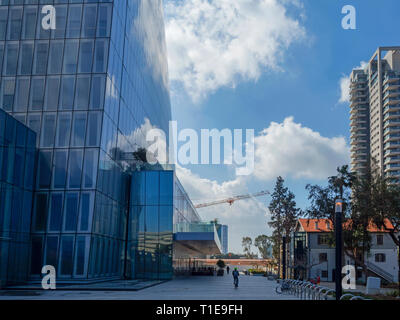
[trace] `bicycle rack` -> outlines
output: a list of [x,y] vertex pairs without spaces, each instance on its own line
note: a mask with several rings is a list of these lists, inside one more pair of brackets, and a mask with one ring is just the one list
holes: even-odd
[[328,295],[331,293],[335,293],[336,291],[332,289],[330,289],[326,291],[324,295],[324,300],[328,300]]
[[[281,279],[277,282],[281,284],[286,283],[289,287],[286,292],[295,296],[303,300],[330,300],[335,299],[331,295],[337,291],[323,286],[319,286],[308,281],[295,280],[291,279],[287,279],[283,280]],[[346,298],[351,298],[348,300],[370,300],[372,299],[367,299],[361,296],[356,296],[350,293],[346,293],[340,297],[340,300],[344,300]]]

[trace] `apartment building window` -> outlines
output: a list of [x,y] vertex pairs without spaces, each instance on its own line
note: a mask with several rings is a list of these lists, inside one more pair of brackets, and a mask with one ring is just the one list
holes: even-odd
[[375,262],[386,262],[386,255],[382,253],[377,253],[379,254],[375,254]]
[[318,245],[324,245],[328,244],[328,235],[318,235]]
[[326,262],[327,260],[327,253],[320,253],[319,256],[319,263]]
[[326,270],[322,270],[321,273],[321,277],[324,278],[328,278],[328,271]]
[[383,245],[383,235],[377,235],[377,245]]

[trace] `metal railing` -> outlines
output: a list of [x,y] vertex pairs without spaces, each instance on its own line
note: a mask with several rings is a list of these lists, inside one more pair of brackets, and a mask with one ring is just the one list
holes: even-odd
[[381,277],[387,281],[391,283],[394,282],[394,276],[389,273],[376,265],[370,262],[366,262],[366,265],[368,269]]
[[[291,279],[281,280],[283,279],[278,279],[278,283],[280,283],[282,288],[284,287],[288,289],[282,290],[281,293],[291,294],[297,297],[302,300],[335,300],[334,293],[337,292],[333,289],[326,287],[317,285],[308,281],[295,280]],[[347,293],[341,296],[340,300],[344,300],[347,296],[351,298],[348,300],[371,300],[364,297]]]

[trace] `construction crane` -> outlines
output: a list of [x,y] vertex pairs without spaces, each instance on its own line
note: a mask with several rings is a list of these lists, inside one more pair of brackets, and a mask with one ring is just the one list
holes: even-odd
[[202,208],[220,204],[227,203],[230,205],[232,205],[235,201],[252,198],[254,197],[258,197],[266,195],[271,193],[268,191],[263,191],[253,194],[249,194],[236,196],[229,198],[221,200],[214,201],[212,202],[199,204],[195,205],[195,208]]

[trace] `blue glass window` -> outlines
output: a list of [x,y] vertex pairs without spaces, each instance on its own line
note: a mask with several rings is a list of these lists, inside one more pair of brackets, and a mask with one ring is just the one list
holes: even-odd
[[27,110],[29,98],[29,94],[30,78],[17,78],[16,96],[14,108],[14,112],[26,112]]
[[89,119],[87,136],[86,145],[92,147],[99,146],[100,141],[101,125],[101,118],[102,114],[99,112],[90,112],[89,115]]
[[94,5],[85,5],[84,10],[82,28],[82,32],[81,36],[84,38],[94,38],[96,34],[96,30],[97,10],[97,6],[96,4]]
[[62,84],[60,98],[60,109],[67,110],[71,110],[73,107],[74,98],[75,84],[75,76],[63,76],[62,79]]
[[48,208],[47,201],[48,195],[45,193],[37,193],[35,197],[35,208],[34,206],[35,217],[34,230],[37,231],[45,231],[45,229],[47,221],[47,216]]
[[32,63],[34,48],[34,43],[32,42],[23,42],[21,45],[20,51],[19,66],[19,70],[18,74],[22,75],[26,75],[31,74],[32,70]]
[[90,73],[92,69],[93,59],[93,52],[94,44],[93,40],[81,40],[80,44],[79,57],[79,63],[78,72],[81,73]]
[[43,77],[33,77],[31,82],[30,103],[30,110],[35,111],[41,111],[43,107],[44,101],[45,80],[45,78]]
[[58,246],[58,241],[59,237],[57,236],[47,236],[46,243],[46,265],[50,265],[55,267],[56,268],[57,268],[57,264]]
[[72,138],[71,145],[76,147],[80,147],[84,146],[86,129],[86,117],[87,117],[86,113],[76,112],[74,114],[73,130],[72,133]]
[[3,80],[1,84],[1,102],[2,108],[6,111],[12,111],[14,102],[15,86],[15,80],[10,78],[3,78]]
[[56,114],[52,113],[45,113],[43,116],[43,124],[41,134],[41,147],[53,147],[54,145],[55,132],[56,124]]
[[50,186],[51,172],[52,156],[52,152],[50,151],[45,151],[43,150],[39,152],[38,171],[38,187],[41,188],[49,188]]
[[50,216],[48,230],[51,231],[60,231],[61,229],[62,215],[63,195],[60,193],[53,193],[51,194],[50,207]]
[[87,250],[86,247],[86,241],[87,237],[83,236],[78,236],[76,242],[76,260],[75,271],[75,275],[80,276],[84,275],[85,271],[86,260],[85,259]]
[[70,138],[71,118],[71,113],[59,113],[58,116],[58,124],[57,128],[56,145],[58,147],[68,147],[69,145]]
[[19,46],[18,42],[7,42],[6,47],[6,49],[4,59],[3,75],[7,75],[12,76],[16,75]]
[[98,159],[98,149],[86,149],[85,152],[84,174],[83,188],[94,188],[96,184],[97,167]]
[[69,188],[80,188],[81,182],[82,165],[83,151],[81,150],[71,150],[70,152],[69,167]]
[[81,27],[82,6],[83,5],[70,5],[69,10],[68,20],[67,29],[67,38],[79,38]]
[[64,62],[63,73],[72,74],[72,73],[76,73],[77,66],[79,41],[77,40],[67,40],[65,43]]
[[14,6],[10,8],[9,17],[8,36],[8,40],[19,40],[21,32],[22,20],[22,14],[23,8],[21,7],[14,7]]
[[37,13],[37,9],[36,7],[26,6],[24,9],[23,25],[22,30],[22,39],[34,39],[35,37],[36,25]]
[[49,45],[47,41],[37,41],[35,45],[35,52],[34,59],[33,74],[40,75],[42,75],[46,74],[48,58],[48,49]]
[[53,180],[54,178],[53,184],[54,188],[65,188],[66,181],[67,167],[67,156],[68,154],[66,150],[56,150],[54,156],[54,175]]
[[59,95],[60,83],[60,77],[56,76],[51,76],[53,77],[47,77],[46,91],[45,102],[45,110],[57,110],[58,104]]
[[50,41],[50,49],[48,67],[48,73],[51,74],[59,74],[61,73],[62,63],[63,53],[64,41],[58,40],[54,41]]
[[78,193],[67,193],[66,196],[65,206],[64,223],[64,231],[76,231],[77,227],[78,205]]
[[80,209],[80,216],[79,227],[79,231],[84,232],[90,231],[91,222],[91,218],[93,210],[93,205],[94,193],[90,192],[84,192],[81,194]]
[[61,241],[61,245],[60,266],[60,275],[66,275],[70,276],[72,274],[73,264],[73,257],[74,237],[72,236],[62,236]]
[[42,237],[35,236],[32,238],[31,255],[31,272],[33,275],[37,275],[41,274],[41,271],[43,266],[42,262],[43,256],[43,250],[42,252],[43,246],[43,242]]
[[90,79],[91,81],[90,75],[86,76],[77,76],[76,94],[75,101],[75,110],[87,110],[88,108],[89,103],[90,83]]

